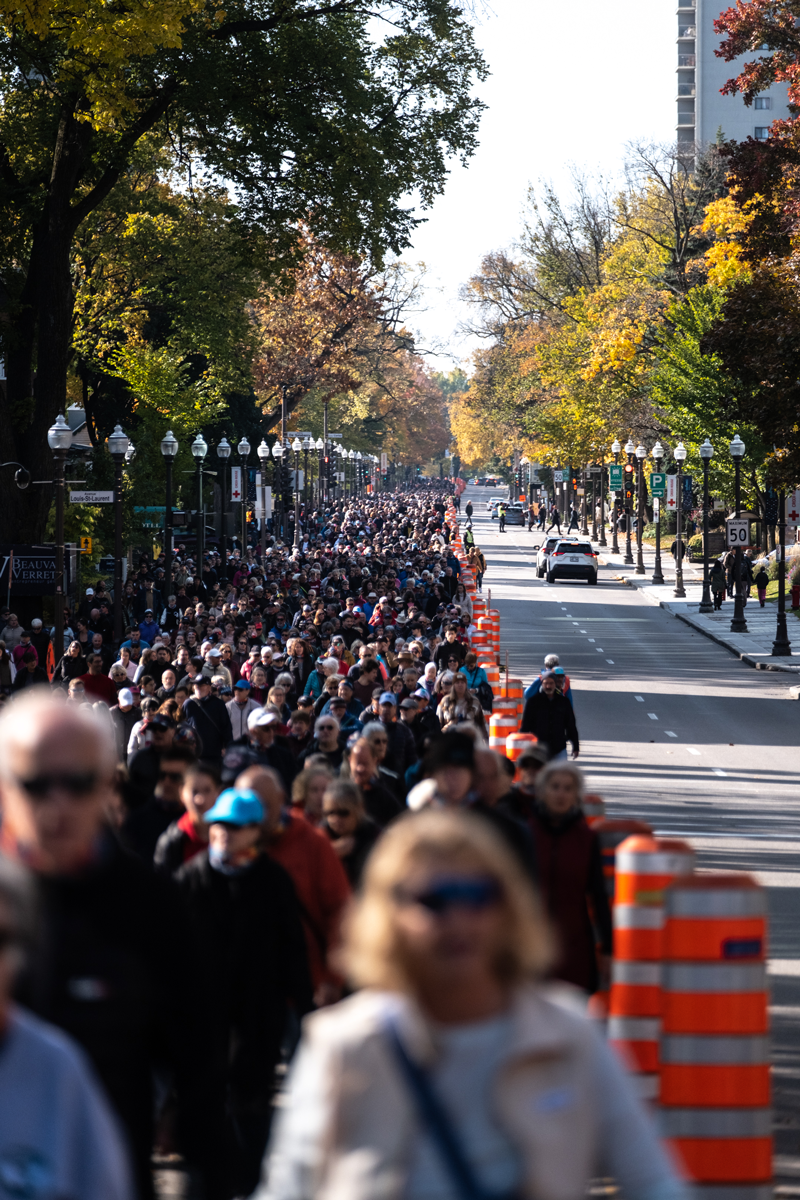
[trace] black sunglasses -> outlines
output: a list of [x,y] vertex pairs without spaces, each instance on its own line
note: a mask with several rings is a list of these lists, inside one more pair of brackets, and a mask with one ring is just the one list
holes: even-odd
[[159,771],[158,776],[159,780],[164,780],[168,779],[174,782],[182,782],[184,778],[184,773],[181,771],[171,771],[163,769]]
[[80,799],[85,797],[95,790],[98,780],[97,772],[64,772],[62,773],[44,773],[29,779],[24,779],[17,780],[19,786],[33,798],[37,800],[44,800],[56,789],[63,791],[73,799]]

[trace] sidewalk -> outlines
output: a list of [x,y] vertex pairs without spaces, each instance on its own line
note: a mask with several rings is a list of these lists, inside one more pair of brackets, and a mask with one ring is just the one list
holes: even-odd
[[[695,629],[735,654],[744,662],[758,669],[780,671],[800,676],[800,623],[787,606],[787,629],[792,648],[792,656],[772,658],[772,646],[776,635],[777,617],[777,603],[768,603],[763,610],[759,606],[754,592],[744,609],[748,628],[748,633],[731,633],[730,628],[734,606],[733,600],[725,600],[721,610],[712,614],[700,614],[698,610],[702,595],[702,564],[684,564],[685,598],[676,598],[673,593],[675,582],[675,566],[670,554],[662,549],[662,573],[666,581],[664,585],[653,585],[652,579],[655,563],[655,551],[647,547],[643,548],[645,575],[636,575],[634,566],[624,564],[624,540],[620,539],[620,554],[612,555],[610,546],[598,548],[600,562],[614,569],[616,576],[630,586],[639,589],[648,601],[665,609]],[[634,540],[633,556],[636,560],[636,548]]]

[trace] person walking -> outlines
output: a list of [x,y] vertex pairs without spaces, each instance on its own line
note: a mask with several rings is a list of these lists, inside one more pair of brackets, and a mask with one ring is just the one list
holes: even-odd
[[679,1200],[683,1190],[621,1063],[588,1018],[551,1000],[539,984],[553,959],[549,928],[524,869],[496,831],[481,816],[441,809],[421,812],[391,826],[372,851],[348,926],[344,949],[355,994],[332,1009],[309,1016],[256,1200],[306,1200],[313,1195],[335,1200],[399,1200],[403,1197],[581,1197],[596,1176],[613,1176],[623,1194],[641,1200]]
[[553,527],[557,526],[559,537],[561,534],[561,520],[559,511],[557,506],[554,502],[550,509],[550,524],[546,532],[548,534],[552,531]]
[[524,733],[531,733],[547,745],[550,758],[566,758],[567,741],[571,742],[574,759],[579,756],[579,739],[573,709],[569,701],[557,690],[555,673],[548,669],[541,673],[541,687],[538,693],[530,697],[525,704],[520,731]]
[[573,505],[570,511],[570,519],[568,529],[568,533],[574,529],[578,532],[580,526],[578,508]]
[[[607,984],[612,950],[612,925],[603,872],[599,839],[587,823],[581,807],[585,791],[583,773],[573,763],[551,762],[539,773],[536,783],[536,801],[530,822],[537,858],[537,876],[544,903],[558,935],[559,957],[552,970],[552,975],[591,994]],[[599,947],[600,965],[598,969],[596,942]]]
[[715,610],[720,610],[725,596],[727,584],[725,569],[722,563],[719,559],[715,559],[711,565],[709,575],[714,607]]
[[505,527],[506,511],[507,511],[505,502],[501,502],[498,507],[499,532],[505,532]]
[[229,1107],[237,1143],[232,1165],[231,1193],[248,1197],[256,1188],[271,1120],[275,1073],[291,1009],[300,1018],[312,1008],[312,986],[298,901],[289,875],[264,852],[264,810],[258,796],[251,790],[230,787],[221,793],[203,818],[209,829],[209,849],[193,857],[175,876],[194,924],[198,942],[204,947],[205,991],[213,1013],[208,1033],[220,1071],[226,1077]]
[[468,501],[465,507],[465,514],[467,518],[467,528],[472,529],[473,506],[471,501]]
[[769,577],[766,570],[762,565],[753,580],[757,590],[760,608],[765,608],[767,590],[769,582]]

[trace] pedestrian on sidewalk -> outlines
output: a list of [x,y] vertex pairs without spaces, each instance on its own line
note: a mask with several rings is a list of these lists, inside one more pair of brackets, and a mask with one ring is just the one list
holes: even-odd
[[680,559],[682,563],[686,555],[686,546],[681,537],[680,544],[676,538],[670,548],[670,552],[677,565],[678,559],[678,553],[680,553]]
[[727,583],[725,569],[721,561],[717,559],[712,562],[710,569],[710,583],[713,596],[714,610],[720,610],[725,596]]
[[568,529],[568,533],[572,531],[573,527],[578,532],[580,527],[578,509],[574,506],[573,506],[570,512],[570,519]]
[[567,757],[566,745],[568,741],[572,744],[573,758],[577,758],[579,753],[579,739],[573,710],[568,700],[557,690],[555,673],[549,669],[542,672],[541,690],[526,701],[521,726],[521,732],[535,734],[538,740],[548,744],[550,759]]
[[761,608],[765,607],[766,596],[769,579],[767,572],[762,565],[758,572],[755,576],[754,581],[757,591],[759,602]]
[[736,557],[735,551],[731,550],[725,555],[724,563],[728,596],[729,599],[734,599],[735,593],[735,577],[734,577]]
[[546,532],[549,534],[555,525],[558,529],[559,537],[561,533],[560,513],[555,503],[554,502],[550,509],[550,524]]

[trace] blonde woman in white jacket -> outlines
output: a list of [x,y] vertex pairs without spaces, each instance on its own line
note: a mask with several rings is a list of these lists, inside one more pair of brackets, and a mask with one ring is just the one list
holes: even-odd
[[345,929],[345,958],[352,981],[364,990],[307,1018],[285,1105],[280,1112],[258,1200],[582,1200],[593,1177],[614,1176],[627,1200],[678,1200],[683,1192],[625,1073],[590,1021],[538,982],[552,958],[551,934],[526,876],[493,829],[479,817],[461,811],[436,810],[405,817],[386,830],[368,862],[361,892]]

